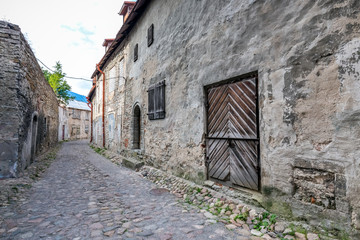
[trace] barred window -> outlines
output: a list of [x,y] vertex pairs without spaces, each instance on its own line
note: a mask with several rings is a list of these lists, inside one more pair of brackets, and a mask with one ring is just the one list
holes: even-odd
[[148,116],[149,120],[162,119],[166,118],[165,117],[165,80],[151,86],[148,90]]

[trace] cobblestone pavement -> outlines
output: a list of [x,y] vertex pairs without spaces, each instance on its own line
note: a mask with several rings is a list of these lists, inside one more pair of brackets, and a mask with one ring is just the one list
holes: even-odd
[[85,141],[64,143],[55,160],[41,179],[30,189],[29,197],[25,200],[0,209],[0,239],[118,239],[252,239],[248,234],[242,234],[241,229],[227,230],[221,222],[215,223],[205,217],[203,213],[199,213],[195,210],[186,212],[178,202],[178,198],[167,192],[155,192],[156,185],[143,178],[133,171],[116,165],[93,151]]

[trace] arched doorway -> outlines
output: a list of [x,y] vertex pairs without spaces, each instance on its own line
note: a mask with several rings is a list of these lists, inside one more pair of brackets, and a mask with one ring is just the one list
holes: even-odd
[[133,143],[132,148],[135,149],[140,149],[141,131],[141,114],[140,107],[137,105],[136,105],[133,112]]
[[31,132],[31,154],[30,163],[33,163],[35,158],[36,147],[37,129],[38,123],[38,119],[37,114],[34,114],[32,119]]

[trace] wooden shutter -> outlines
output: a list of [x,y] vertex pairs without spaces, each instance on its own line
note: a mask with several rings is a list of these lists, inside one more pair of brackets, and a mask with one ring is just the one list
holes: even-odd
[[165,80],[164,80],[150,87],[148,91],[148,105],[149,103],[148,110],[148,116],[150,120],[160,119],[164,119],[165,117]]
[[136,44],[134,48],[134,61],[135,63],[138,59],[138,44]]
[[154,26],[152,23],[151,25],[148,29],[148,47],[152,45],[154,38]]
[[154,95],[155,93],[155,86],[151,86],[148,90],[148,117],[150,120],[154,120],[155,118],[154,119],[155,105],[154,101],[155,99]]

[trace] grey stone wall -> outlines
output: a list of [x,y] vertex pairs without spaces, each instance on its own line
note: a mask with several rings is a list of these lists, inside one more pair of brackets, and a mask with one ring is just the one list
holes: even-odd
[[[120,52],[125,53],[125,74],[127,79],[123,95],[125,99],[120,142],[114,149],[125,154],[131,152],[132,126],[131,118],[134,105],[140,104],[142,116],[141,153],[148,164],[171,172],[176,175],[201,183],[206,177],[205,161],[203,144],[206,126],[204,86],[212,84],[253,72],[258,72],[259,84],[261,191],[263,197],[259,200],[267,209],[281,214],[308,220],[313,224],[320,224],[332,228],[360,228],[360,202],[359,198],[360,154],[360,95],[359,91],[360,56],[360,2],[355,0],[336,1],[174,1],[156,1],[152,2],[119,48],[105,65],[103,71],[108,72],[117,61]],[[149,86],[162,80],[166,80],[166,119],[148,121],[147,116],[147,90]],[[147,47],[147,28],[154,23],[154,43]],[[133,50],[136,43],[139,47],[139,59],[134,63]]]
[[58,114],[58,106],[56,96],[45,79],[34,55],[29,45],[22,34],[18,26],[4,21],[0,21],[0,49],[1,53],[0,64],[1,69],[0,74],[0,86],[1,90],[0,107],[0,178],[18,176],[34,159],[35,154],[44,151],[57,142]]

